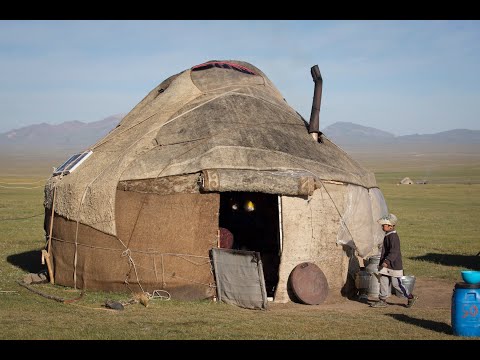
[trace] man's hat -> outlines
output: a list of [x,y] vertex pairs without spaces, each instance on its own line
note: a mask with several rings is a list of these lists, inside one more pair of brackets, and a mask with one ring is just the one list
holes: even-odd
[[398,220],[396,216],[393,214],[388,214],[379,219],[378,222],[380,225],[384,225],[385,224],[394,226],[396,225]]

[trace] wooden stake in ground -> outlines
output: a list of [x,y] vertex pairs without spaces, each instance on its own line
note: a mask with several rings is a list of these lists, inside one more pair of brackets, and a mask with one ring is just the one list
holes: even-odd
[[51,285],[52,284],[54,284],[53,270],[52,267],[50,255],[47,251],[43,249],[42,252],[42,259],[45,259],[47,266],[49,276]]
[[51,256],[51,243],[53,227],[54,213],[55,205],[56,191],[56,187],[54,187],[54,191],[52,203],[52,208],[50,221],[49,234],[48,242],[47,247],[47,251],[43,250],[42,251],[42,265],[44,257],[46,259],[47,267],[51,284],[54,284],[54,279]]

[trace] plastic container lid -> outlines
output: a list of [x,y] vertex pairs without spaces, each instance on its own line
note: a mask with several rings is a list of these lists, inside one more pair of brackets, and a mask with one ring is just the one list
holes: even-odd
[[464,282],[457,282],[455,285],[455,289],[480,289],[480,284],[471,284]]

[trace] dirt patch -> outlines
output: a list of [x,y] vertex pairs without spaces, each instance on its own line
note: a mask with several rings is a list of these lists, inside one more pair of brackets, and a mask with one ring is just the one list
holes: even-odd
[[[449,280],[430,278],[422,278],[417,277],[415,280],[415,285],[413,293],[419,296],[414,308],[429,308],[427,309],[439,308],[446,309],[451,307],[451,301],[455,282]],[[317,308],[339,310],[359,310],[364,309],[369,306],[367,300],[361,300],[357,298],[353,299],[349,299],[341,296],[339,292],[330,291],[325,301],[319,305],[306,305],[290,302],[285,304],[269,303],[269,309],[292,307],[303,307],[307,306]],[[395,306],[404,307],[408,300],[392,295],[387,299],[387,303]],[[370,297],[368,300],[372,301],[376,299]]]

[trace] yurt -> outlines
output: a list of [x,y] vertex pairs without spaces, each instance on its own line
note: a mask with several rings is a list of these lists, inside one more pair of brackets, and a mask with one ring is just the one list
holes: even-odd
[[413,184],[413,181],[408,177],[403,178],[400,182],[400,184],[408,185]]
[[[324,290],[341,293],[358,267],[358,260],[377,253],[384,234],[375,221],[389,211],[372,172],[364,168],[318,130],[322,80],[317,66],[311,68],[314,92],[311,117],[308,122],[290,106],[264,72],[250,63],[233,60],[213,60],[194,66],[164,80],[127,114],[114,130],[84,151],[74,155],[53,172],[45,187],[45,227],[51,276],[56,284],[88,290],[127,291],[152,293],[157,290],[168,292],[172,299],[186,300],[218,297],[219,272],[222,267],[233,274],[228,287],[240,297],[249,291],[249,282],[261,281],[263,298],[276,302],[296,301],[291,282],[292,274],[296,268],[308,265],[322,275]],[[245,262],[223,262],[222,257],[211,256],[214,250],[227,256],[257,254],[253,258],[260,269],[257,279],[242,271]],[[308,288],[317,285],[308,277],[296,276],[298,286]]]

